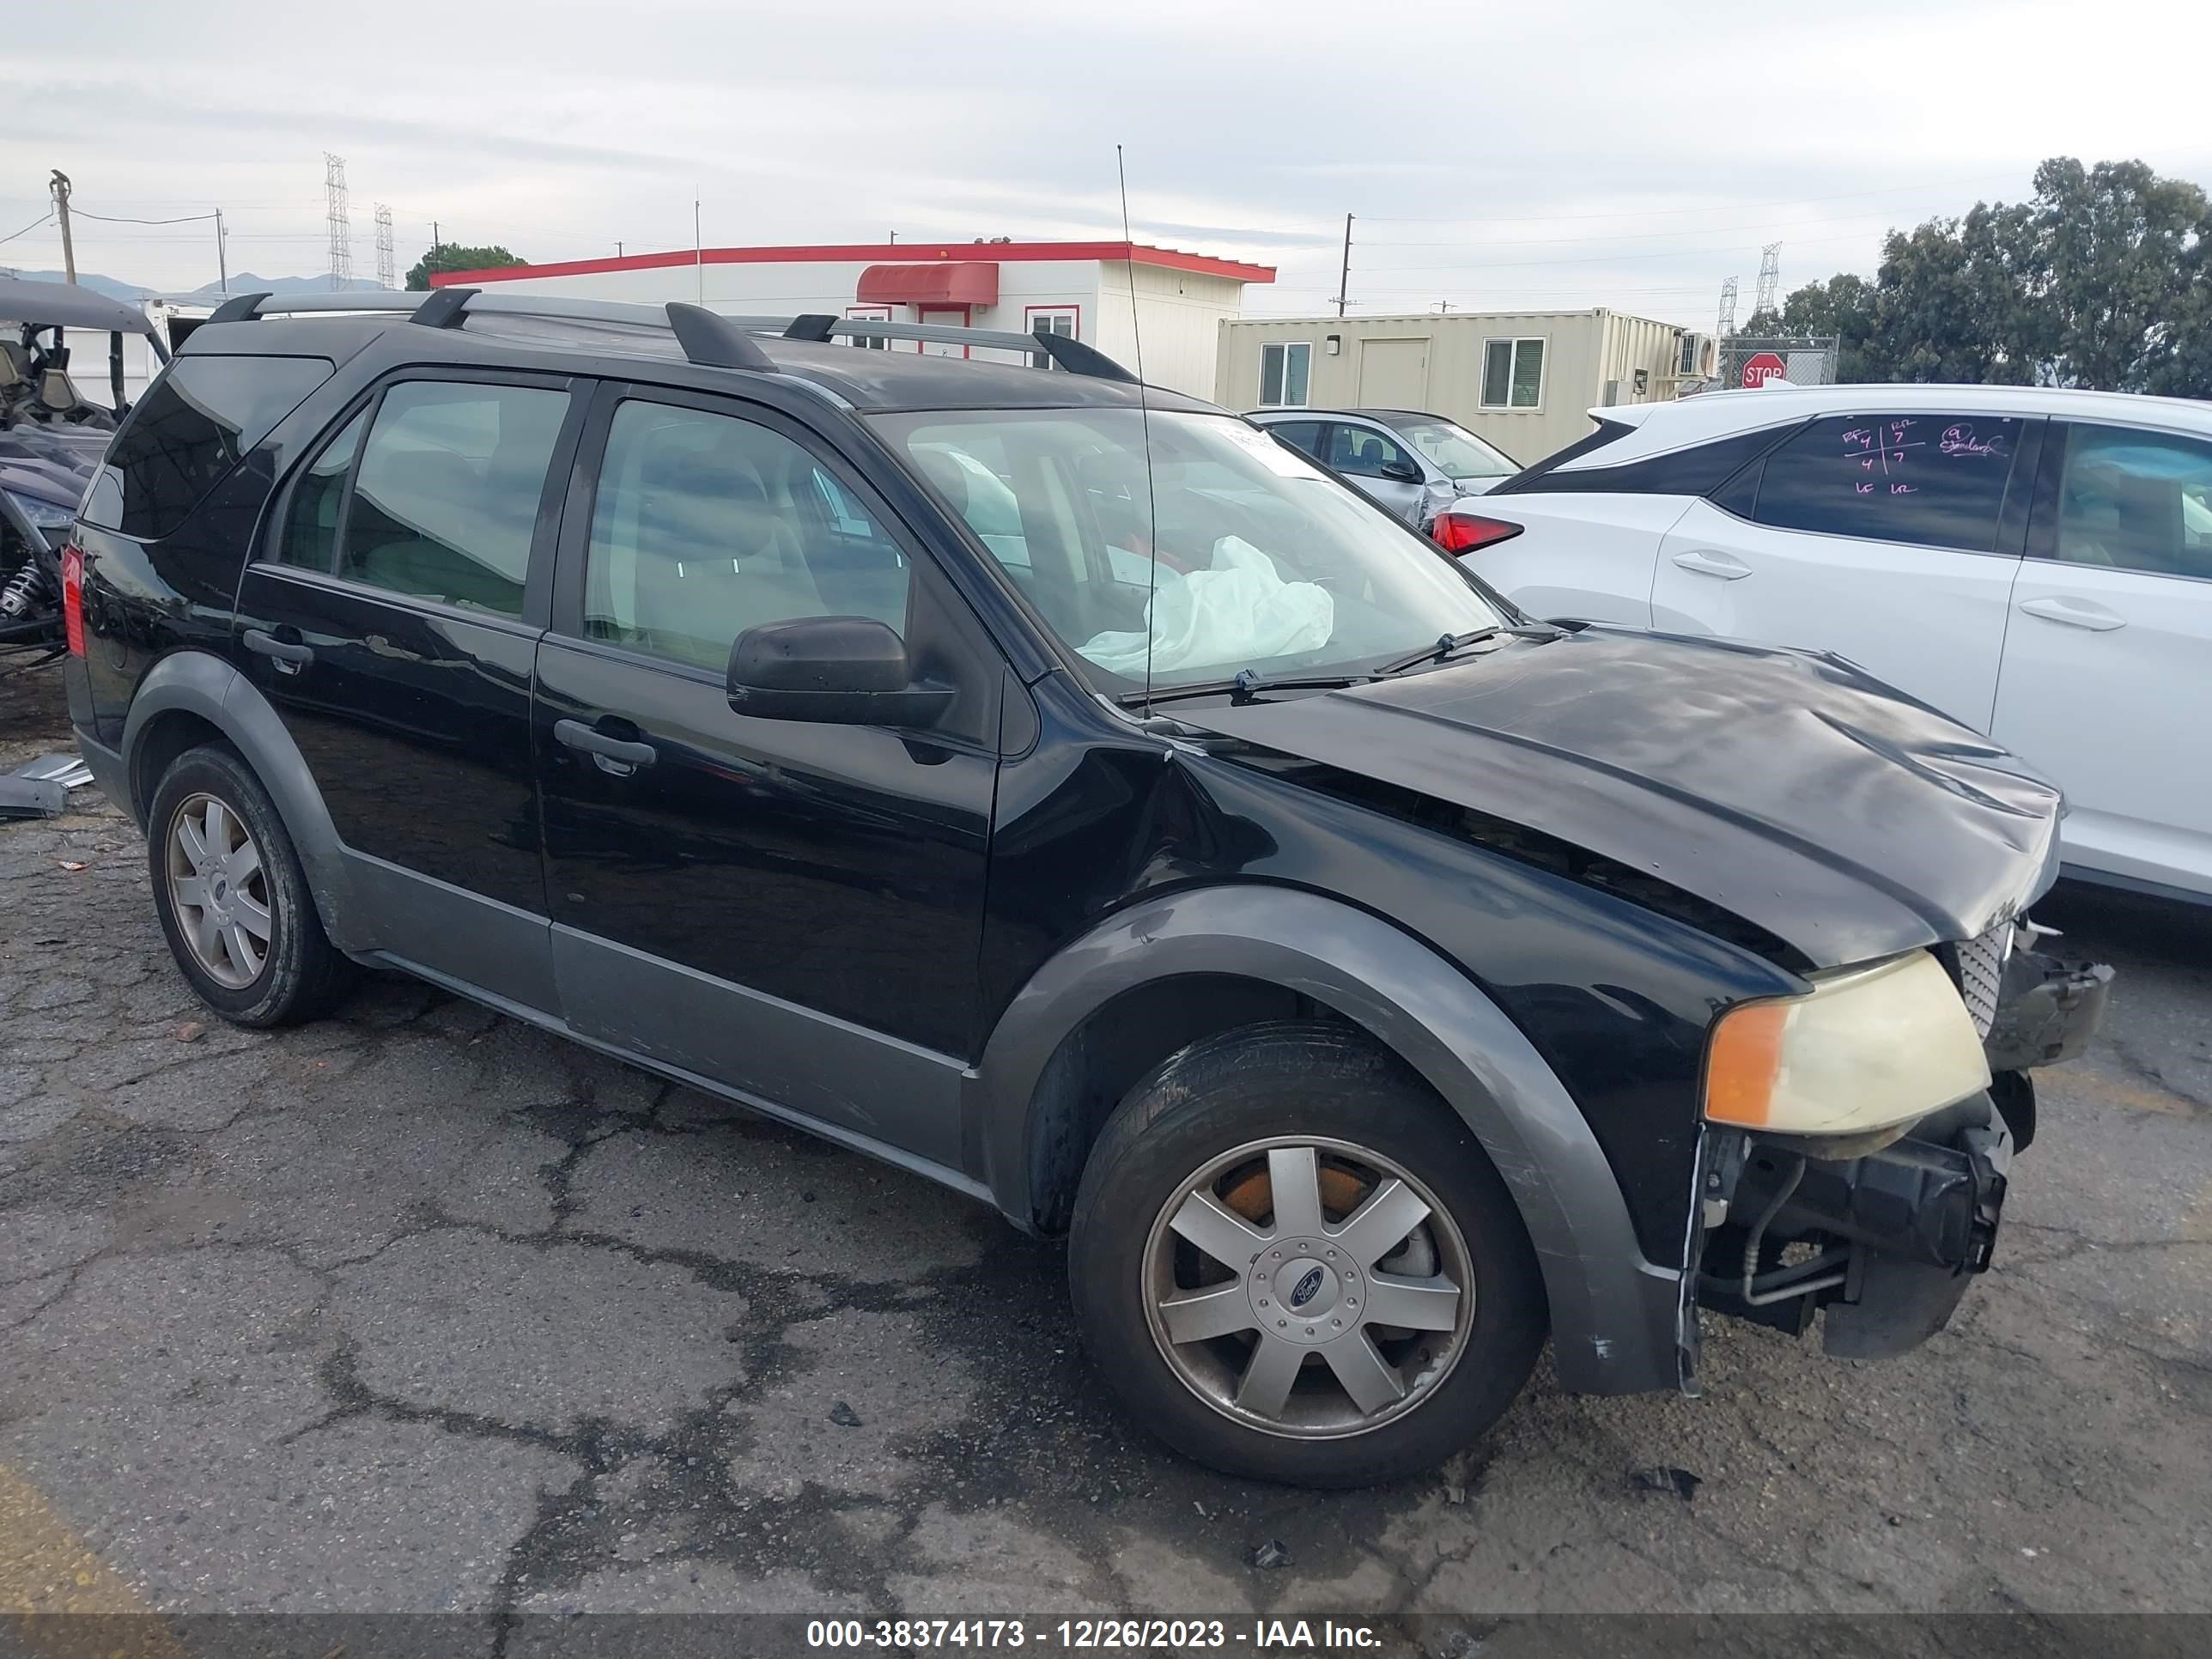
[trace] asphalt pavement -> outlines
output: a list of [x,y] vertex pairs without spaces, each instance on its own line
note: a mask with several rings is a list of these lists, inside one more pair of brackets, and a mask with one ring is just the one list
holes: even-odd
[[[1533,1611],[2212,1611],[2212,915],[2063,888],[2040,914],[2121,969],[2106,1030],[2088,1057],[2045,1076],[2041,1139],[2020,1161],[1994,1267],[1948,1330],[1903,1360],[1844,1364],[1777,1333],[1710,1321],[1704,1397],[1570,1398],[1545,1370],[1487,1439],[1437,1475],[1376,1491],[1313,1495],[1218,1478],[1168,1455],[1108,1398],[1071,1328],[1060,1249],[1019,1237],[985,1207],[410,982],[373,980],[333,1019],[277,1035],[237,1032],[199,1009],[162,945],[136,830],[86,788],[67,819],[0,827],[0,1610],[480,1613],[769,1611],[853,1614],[1432,1613],[1465,1622]],[[17,708],[0,765],[39,750],[38,713]]]

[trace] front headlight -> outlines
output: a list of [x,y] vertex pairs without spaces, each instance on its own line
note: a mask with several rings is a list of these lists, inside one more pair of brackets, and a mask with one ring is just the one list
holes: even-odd
[[6,492],[10,501],[31,524],[43,531],[69,528],[76,521],[76,508],[33,497],[11,490]]
[[1926,951],[1822,979],[1807,995],[1744,1004],[1723,1015],[1711,1035],[1705,1068],[1705,1115],[1715,1122],[1784,1135],[1861,1135],[1906,1124],[1988,1087],[1991,1078],[1971,1017],[1943,967]]

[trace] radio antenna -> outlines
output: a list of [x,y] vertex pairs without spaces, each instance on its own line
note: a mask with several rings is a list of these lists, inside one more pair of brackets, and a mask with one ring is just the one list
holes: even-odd
[[1133,244],[1131,236],[1123,146],[1117,142],[1115,151],[1137,380],[1147,499],[1146,530],[1148,575],[1147,600],[1145,612],[1146,634],[1144,708],[1148,717],[1151,712],[1158,568],[1156,495],[1149,428],[1149,409],[1142,352],[1139,302],[1134,276]]

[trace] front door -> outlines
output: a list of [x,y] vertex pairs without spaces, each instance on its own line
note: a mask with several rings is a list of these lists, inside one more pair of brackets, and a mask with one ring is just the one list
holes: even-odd
[[532,665],[550,592],[555,459],[574,444],[569,383],[548,378],[457,374],[387,382],[339,427],[290,484],[269,542],[240,583],[238,658],[245,672],[275,706],[301,751],[343,842],[351,882],[379,945],[410,963],[543,1011],[553,1007],[529,730]]
[[[1833,651],[1978,731],[1989,731],[2018,548],[2005,543],[2005,504],[2017,458],[2036,422],[1999,416],[1879,412],[1814,420],[1748,472],[1689,507],[1662,538],[1650,594],[1654,628]],[[2022,523],[2028,480],[2021,477],[2017,500]]]
[[[957,1169],[959,1075],[971,1048],[1002,665],[972,617],[878,499],[817,435],[766,406],[673,392],[609,388],[593,413],[564,523],[554,625],[538,653],[536,715],[556,969],[565,1014],[574,1029],[849,1134]],[[900,631],[917,666],[960,688],[952,713],[928,732],[765,720],[732,711],[726,665],[738,633],[767,623],[820,614],[873,617]]]
[[[1427,495],[1421,463],[1413,458],[1401,441],[1380,428],[1363,422],[1340,421],[1328,426],[1325,463],[1372,499],[1408,522],[1420,522]],[[1411,480],[1399,475],[1407,471],[1413,473]]]
[[2071,423],[2053,428],[2027,550],[2014,592],[1993,735],[2046,769],[2067,792],[2070,810],[2063,829],[2068,860],[2106,872],[2212,895],[2212,442],[2172,434],[2112,425]]

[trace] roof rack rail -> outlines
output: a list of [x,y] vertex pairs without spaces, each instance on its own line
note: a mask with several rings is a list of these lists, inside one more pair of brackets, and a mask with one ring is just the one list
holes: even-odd
[[459,328],[470,315],[535,317],[611,324],[672,332],[689,362],[700,365],[777,373],[776,367],[740,324],[696,306],[675,301],[665,306],[584,299],[487,294],[477,289],[449,287],[426,291],[360,290],[274,295],[264,292],[234,295],[209,317],[208,322],[246,321],[277,314],[366,312],[408,314],[410,322],[439,328]]
[[262,292],[235,295],[217,307],[207,322],[240,322],[271,315],[323,313],[405,313],[414,323],[444,328],[459,328],[469,315],[508,315],[603,323],[673,332],[688,361],[698,365],[777,372],[775,364],[749,336],[772,333],[795,341],[825,343],[835,337],[947,344],[1021,353],[1035,366],[1132,385],[1138,378],[1106,355],[1070,337],[1042,331],[1031,334],[927,324],[908,324],[822,315],[768,317],[732,315],[678,301],[664,305],[550,296],[490,294],[471,288],[450,287],[424,291],[362,290],[276,295]]
[[904,324],[870,319],[846,319],[809,313],[790,318],[732,317],[729,321],[756,331],[773,331],[795,342],[829,343],[835,336],[854,340],[907,340],[1021,352],[1038,368],[1054,365],[1069,373],[1134,385],[1137,377],[1106,355],[1069,337],[1044,331],[1026,334],[950,325]]

